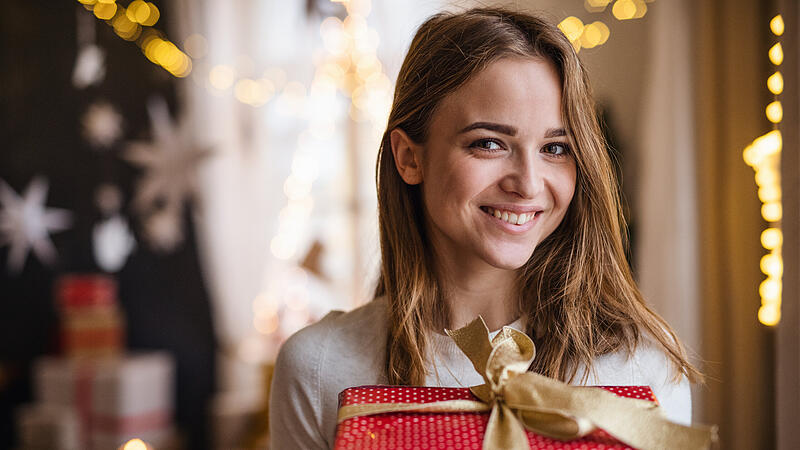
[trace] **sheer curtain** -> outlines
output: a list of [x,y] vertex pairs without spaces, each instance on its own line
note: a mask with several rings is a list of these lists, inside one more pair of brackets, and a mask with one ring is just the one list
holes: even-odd
[[[207,55],[197,59],[182,99],[199,140],[212,146],[215,154],[202,169],[197,226],[205,272],[214,300],[217,332],[224,349],[221,367],[221,390],[231,390],[260,385],[256,363],[270,360],[280,341],[294,330],[334,309],[349,309],[369,299],[377,273],[378,254],[374,167],[380,134],[385,126],[385,116],[356,120],[350,118],[350,99],[340,92],[333,95],[316,81],[315,72],[335,45],[324,34],[336,21],[322,21],[333,12],[345,18],[345,7],[331,2],[287,2],[275,0],[209,0],[199,3],[182,0],[175,8],[180,39],[199,33],[207,44]],[[360,1],[367,26],[375,31],[378,58],[386,80],[393,82],[413,32],[422,20],[440,9],[441,3],[428,1],[389,3]]]
[[768,448],[773,441],[772,350],[768,328],[759,325],[756,314],[759,306],[758,285],[763,277],[759,272],[760,247],[758,238],[763,227],[752,170],[742,161],[742,151],[749,142],[769,129],[763,114],[766,96],[766,41],[768,19],[765,8],[747,0],[697,2],[684,0],[654,3],[651,65],[643,109],[646,118],[641,137],[642,184],[639,200],[641,225],[639,264],[642,290],[658,311],[673,325],[678,333],[701,357],[696,361],[707,376],[707,385],[696,387],[694,419],[719,425],[722,448]]

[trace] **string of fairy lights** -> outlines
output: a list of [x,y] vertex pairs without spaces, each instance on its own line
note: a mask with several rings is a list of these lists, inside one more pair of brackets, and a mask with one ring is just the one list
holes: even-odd
[[104,21],[111,26],[116,34],[127,41],[135,42],[150,61],[162,67],[174,76],[183,78],[192,71],[192,61],[190,57],[165,37],[163,33],[153,27],[158,21],[160,17],[160,11],[154,3],[141,0],[135,0],[130,2],[127,7],[119,4],[114,0],[78,0],[86,9],[92,12],[99,19]]
[[780,14],[772,18],[769,25],[771,31],[778,41],[769,48],[768,56],[775,69],[774,73],[767,78],[767,88],[773,95],[773,101],[768,104],[765,110],[767,119],[773,124],[773,130],[757,138],[743,150],[744,161],[754,169],[759,198],[762,203],[761,214],[768,226],[761,234],[761,244],[769,252],[761,258],[760,265],[761,270],[766,276],[759,286],[759,294],[761,298],[761,305],[758,311],[758,319],[763,325],[774,326],[779,323],[781,316],[782,278],[783,271],[782,248],[783,236],[781,227],[782,213],[782,201],[780,163],[782,148],[782,136],[780,130],[780,125],[783,118],[783,111],[779,96],[783,92],[784,82],[783,77],[779,69],[783,61],[783,51],[780,39],[784,32],[784,21]]

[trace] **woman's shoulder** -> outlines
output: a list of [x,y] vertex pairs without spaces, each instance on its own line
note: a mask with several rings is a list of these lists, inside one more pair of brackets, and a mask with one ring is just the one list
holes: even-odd
[[282,345],[276,361],[270,397],[271,406],[270,428],[277,431],[273,437],[274,448],[322,448],[332,446],[335,432],[338,395],[343,389],[357,385],[378,384],[382,382],[383,361],[385,352],[387,310],[385,299],[379,298],[349,312],[332,311],[319,321],[302,329],[294,334]]
[[366,343],[373,342],[386,333],[386,300],[382,297],[373,300],[348,312],[337,310],[331,311],[317,322],[307,326],[290,336],[282,346],[278,358],[283,359],[289,358],[309,361],[318,359],[331,351],[332,346],[335,350],[350,349],[353,344],[363,348]]

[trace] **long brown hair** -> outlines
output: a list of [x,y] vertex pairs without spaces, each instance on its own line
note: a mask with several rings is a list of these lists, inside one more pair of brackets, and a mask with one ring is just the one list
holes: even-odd
[[666,322],[645,305],[625,258],[626,226],[621,211],[618,188],[606,146],[597,119],[588,77],[569,40],[553,25],[538,17],[498,8],[478,8],[459,13],[439,13],[420,25],[399,73],[391,111],[378,155],[376,171],[382,263],[375,297],[387,296],[389,308],[386,373],[390,384],[421,385],[425,380],[425,352],[428,345],[427,335],[448,317],[441,286],[436,276],[422,208],[420,185],[407,185],[398,174],[391,149],[390,132],[399,127],[416,143],[426,142],[433,113],[440,101],[494,61],[507,55],[546,59],[556,66],[562,85],[562,112],[565,126],[573,140],[577,174],[575,194],[564,219],[557,229],[538,246],[529,260],[519,271],[519,310],[526,319],[527,331],[536,344],[537,356],[531,370],[565,381],[572,381],[581,365],[585,366],[584,380],[588,377],[595,357],[624,348],[631,355],[645,331],[656,339],[676,368],[675,380],[685,373],[691,381],[699,381],[703,376],[687,361],[683,347]]

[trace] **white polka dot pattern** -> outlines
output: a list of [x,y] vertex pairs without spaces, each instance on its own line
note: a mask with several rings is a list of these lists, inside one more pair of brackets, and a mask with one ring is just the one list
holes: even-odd
[[[334,449],[338,450],[387,449],[401,448],[406,449],[481,449],[483,437],[488,419],[489,413],[387,413],[349,419],[338,425]],[[339,396],[339,406],[358,404],[381,403],[426,403],[445,400],[475,399],[468,388],[362,386],[343,390]],[[596,449],[631,449],[603,431],[599,430],[581,439],[565,442],[544,437],[528,431],[527,435],[531,449],[542,450],[571,449],[581,450]],[[604,389],[620,396],[658,402],[649,386],[599,386]]]

